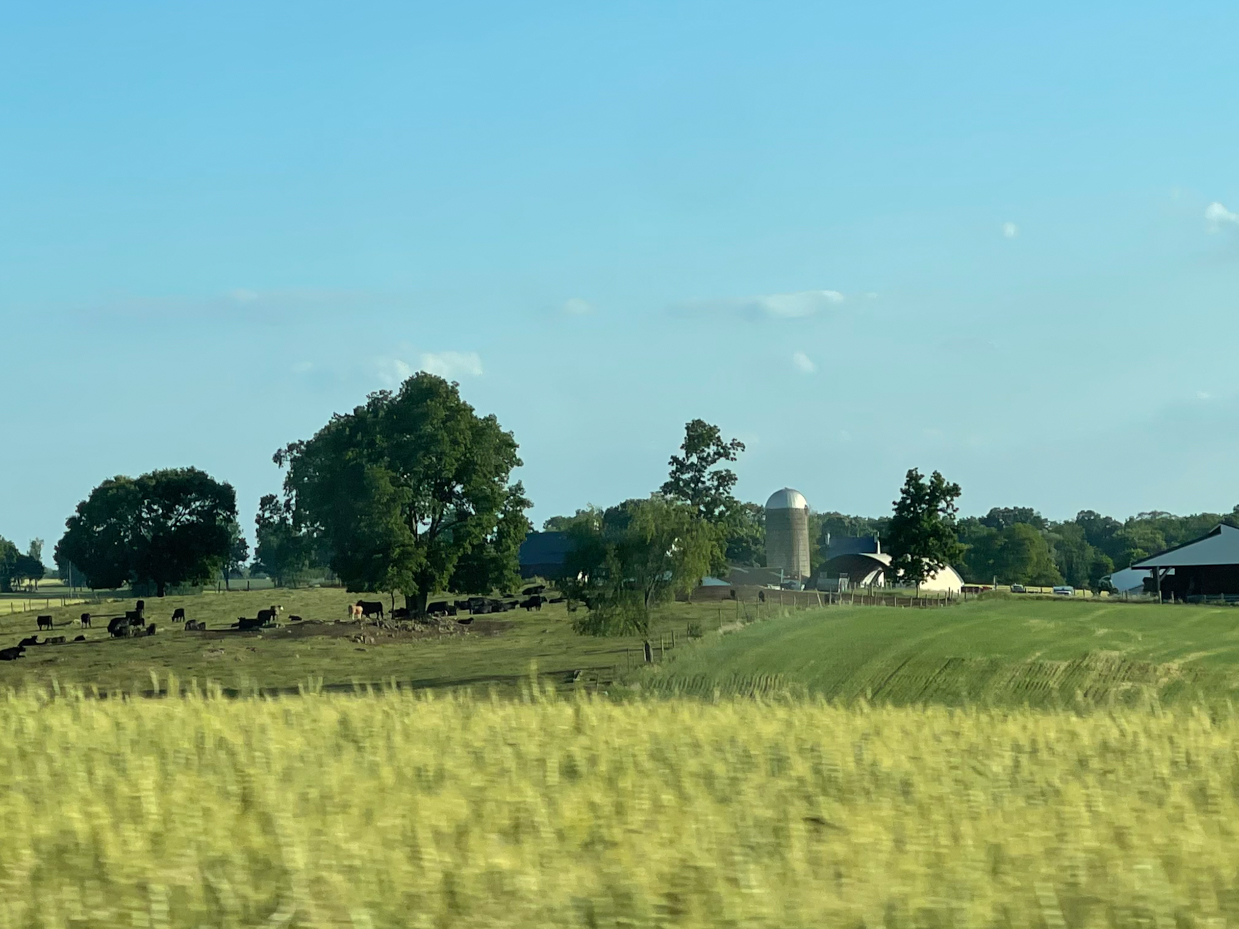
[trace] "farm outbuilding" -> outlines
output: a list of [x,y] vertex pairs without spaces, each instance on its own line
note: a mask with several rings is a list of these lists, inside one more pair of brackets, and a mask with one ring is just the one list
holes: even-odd
[[567,532],[550,532],[530,532],[520,547],[519,554],[520,573],[522,578],[542,577],[549,580],[560,580],[565,574],[567,557],[572,550],[572,544]]
[[1146,591],[1162,598],[1187,601],[1221,596],[1239,598],[1239,529],[1221,523],[1201,538],[1167,550],[1132,564],[1130,568],[1149,572]]
[[839,537],[828,540],[826,559],[819,571],[817,583],[818,589],[825,590],[866,587],[880,587],[885,585],[885,572],[891,561],[889,554],[881,552],[880,540],[872,536],[858,537]]

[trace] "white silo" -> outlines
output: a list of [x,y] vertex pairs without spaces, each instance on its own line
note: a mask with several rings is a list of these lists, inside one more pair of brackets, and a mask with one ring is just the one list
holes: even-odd
[[785,577],[807,579],[810,574],[810,545],[808,519],[808,505],[804,496],[794,489],[784,488],[771,495],[766,504],[766,546],[767,568],[782,569]]

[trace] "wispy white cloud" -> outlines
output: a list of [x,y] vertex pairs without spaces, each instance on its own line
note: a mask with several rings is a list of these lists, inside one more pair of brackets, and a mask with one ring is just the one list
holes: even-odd
[[816,364],[802,351],[795,351],[792,356],[792,361],[795,368],[802,373],[811,374],[817,370]]
[[591,314],[595,312],[595,307],[583,299],[574,297],[565,301],[562,306],[562,312],[568,315],[578,316]]
[[814,290],[794,293],[762,296],[753,298],[753,305],[761,314],[774,318],[801,318],[815,315],[831,308],[843,302],[845,298],[842,293],[832,290]]
[[1239,225],[1239,214],[1232,212],[1219,202],[1212,202],[1204,211],[1209,233],[1219,232],[1224,224],[1230,224]]
[[835,290],[812,290],[805,291],[734,298],[700,299],[686,302],[673,307],[673,311],[681,314],[692,315],[716,313],[736,313],[759,318],[780,319],[801,319],[821,314],[839,306],[847,299],[843,293]]
[[1016,223],[1008,221],[1003,223],[1002,228],[1002,234],[1005,238],[1012,239],[1019,235],[1019,229]]
[[373,364],[375,377],[386,387],[395,388],[414,373],[414,369],[407,362],[397,358],[379,358],[374,360]]
[[313,363],[309,361],[302,361],[292,365],[292,372],[299,374],[304,374],[310,372],[314,367]]
[[449,379],[453,379],[462,376],[480,376],[484,373],[480,356],[475,352],[463,352],[447,351],[438,353],[425,353],[421,355],[420,364],[423,371]]

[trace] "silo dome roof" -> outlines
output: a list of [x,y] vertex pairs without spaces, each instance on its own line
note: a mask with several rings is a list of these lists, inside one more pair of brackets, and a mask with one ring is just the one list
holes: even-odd
[[765,506],[766,510],[779,509],[808,509],[807,499],[799,492],[791,488],[784,488],[771,495]]

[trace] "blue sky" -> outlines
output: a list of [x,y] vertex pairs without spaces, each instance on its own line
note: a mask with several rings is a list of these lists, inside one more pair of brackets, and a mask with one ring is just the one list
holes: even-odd
[[939,469],[964,486],[963,511],[1029,504],[1056,518],[1089,506],[1121,517],[1146,509],[1228,509],[1239,501],[1239,238],[1238,5],[1231,3],[528,3],[219,3],[27,5],[7,11],[0,41],[0,351],[7,401],[0,410],[0,535],[56,541],[73,506],[105,477],[191,463],[235,484],[247,529],[259,496],[280,485],[270,454],[419,367],[457,377],[467,399],[517,433],[535,519],[654,490],[689,418],[704,417],[749,444],[739,466],[741,496],[760,501],[783,484],[798,487],[816,509],[885,513],[907,468]]

